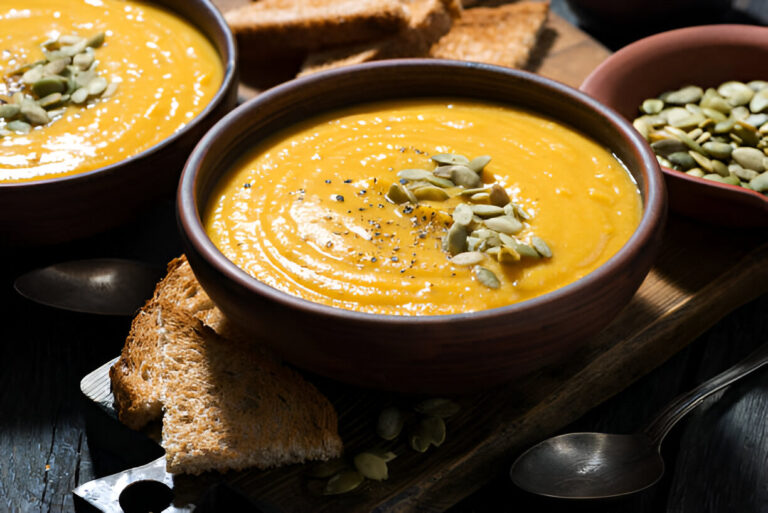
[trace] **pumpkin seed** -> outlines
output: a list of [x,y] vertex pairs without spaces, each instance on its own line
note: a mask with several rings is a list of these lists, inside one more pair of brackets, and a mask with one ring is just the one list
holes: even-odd
[[453,223],[445,237],[446,243],[445,242],[446,249],[452,256],[466,251],[467,247],[467,231],[465,226],[457,223]]
[[723,177],[715,173],[710,174],[705,174],[702,178],[709,180],[714,181],[721,183],[733,185],[739,185],[740,182],[738,178],[732,175],[727,177]]
[[664,100],[667,103],[681,105],[698,102],[703,97],[703,90],[697,86],[686,86],[679,90],[667,94]]
[[443,165],[445,166],[440,166],[436,168],[433,172],[434,176],[441,178],[447,179],[451,179],[451,170],[453,167],[453,165]]
[[462,190],[459,194],[461,196],[471,196],[478,193],[489,193],[490,191],[489,189],[482,187],[478,187],[480,188],[474,188],[466,189]]
[[481,192],[483,193],[477,193],[470,196],[470,201],[474,202],[475,203],[479,203],[488,204],[490,200],[490,194],[485,192]]
[[23,75],[21,79],[22,83],[30,85],[35,83],[43,78],[43,65],[37,65],[26,71]]
[[641,105],[641,111],[647,114],[657,114],[662,110],[664,106],[664,102],[656,98],[652,99],[645,99]]
[[71,35],[63,35],[59,36],[55,42],[59,45],[72,45],[77,44],[84,41],[83,37],[69,34]]
[[97,48],[103,45],[105,41],[105,32],[100,32],[90,37],[86,42],[86,46],[90,48]]
[[492,289],[497,289],[500,287],[500,283],[498,279],[494,273],[490,270],[484,267],[480,266],[476,266],[474,269],[475,276],[478,281],[485,286]]
[[520,232],[523,228],[522,223],[512,216],[508,216],[504,215],[504,216],[495,217],[485,220],[484,223],[487,227],[498,232],[508,234],[515,234]]
[[691,176],[695,176],[700,178],[704,176],[706,174],[699,168],[693,168],[686,171],[685,172],[685,173]]
[[62,102],[63,95],[59,92],[55,92],[44,97],[38,100],[38,105],[44,108],[52,107]]
[[727,165],[722,162],[714,159],[709,162],[711,162],[712,170],[718,174],[725,177],[729,175],[730,173]]
[[[443,178],[438,177],[430,173],[427,177],[424,178],[425,180],[433,185],[443,188],[451,188],[456,186],[451,180]],[[102,96],[106,95],[110,87],[115,86],[116,88],[116,83],[111,83],[110,85]]]
[[76,104],[82,104],[87,100],[88,96],[88,91],[86,87],[81,87],[73,92],[70,97],[71,101]]
[[507,246],[501,246],[497,255],[497,259],[500,264],[513,264],[518,262],[521,260],[521,256],[516,250],[511,247]]
[[460,186],[468,188],[472,188],[480,186],[482,182],[478,174],[471,169],[463,165],[455,165],[451,167],[450,174],[451,172],[450,178],[454,183]]
[[536,251],[543,257],[547,258],[551,258],[553,254],[549,246],[544,240],[539,237],[535,235],[531,237],[531,244]]
[[768,172],[764,172],[759,175],[753,178],[749,181],[749,185],[752,190],[763,193],[768,192]]
[[456,206],[452,214],[452,217],[455,223],[465,226],[468,226],[472,221],[473,213],[472,208],[468,205],[463,203]]
[[346,493],[355,489],[362,483],[364,479],[362,475],[355,470],[346,470],[337,474],[330,478],[325,487],[324,492],[327,495],[333,495]]
[[764,153],[756,148],[745,147],[741,147],[733,150],[731,155],[734,161],[745,168],[761,172],[765,169],[763,162]]
[[425,180],[429,177],[434,175],[429,171],[421,169],[405,169],[398,172],[396,176],[399,178],[411,181],[420,180]]
[[70,59],[68,57],[64,57],[53,60],[44,65],[43,68],[44,74],[51,75],[57,75],[64,71],[70,63]]
[[378,457],[388,463],[393,460],[396,459],[397,455],[396,453],[383,449],[379,448],[373,448],[366,451]]
[[474,214],[482,218],[486,218],[504,215],[504,208],[494,205],[486,205],[480,204],[478,205],[472,205],[471,209]]
[[55,76],[51,77],[41,78],[41,79],[32,84],[32,89],[38,97],[44,97],[50,94],[57,93],[63,93],[67,87],[67,81],[64,77]]
[[30,124],[20,120],[14,120],[6,123],[6,129],[21,134],[27,134],[31,131],[31,126]]
[[469,164],[469,159],[463,155],[458,154],[446,153],[432,155],[431,159],[441,165],[461,165],[465,166]]
[[733,149],[731,145],[726,143],[716,142],[713,141],[704,143],[702,147],[707,153],[713,157],[720,159],[726,159],[730,158]]
[[489,200],[492,205],[503,207],[509,203],[510,199],[508,194],[504,188],[498,184],[493,184],[489,196]]
[[711,162],[708,158],[701,154],[693,151],[689,151],[688,153],[699,166],[707,171],[711,172],[713,171],[713,167]]
[[[736,176],[742,180],[748,182],[760,174],[758,172],[751,169],[744,169],[741,165],[737,164],[733,164],[727,167],[727,169],[730,173]],[[717,173],[722,174],[723,173]]]
[[468,167],[477,173],[480,174],[488,163],[489,163],[492,157],[485,155],[483,156],[476,157],[470,161],[467,165]]
[[353,462],[355,467],[360,474],[365,477],[373,480],[380,481],[388,479],[388,470],[386,462],[381,458],[369,452],[362,452],[354,457]]
[[684,170],[690,169],[696,165],[696,162],[692,156],[687,152],[676,152],[668,155],[667,159],[673,164]]
[[443,201],[449,198],[448,193],[444,189],[437,187],[429,185],[414,190],[413,193],[417,200],[434,201]]
[[[116,93],[119,86],[117,82],[111,82],[107,87],[101,97],[105,99],[112,97]],[[432,181],[429,177],[427,180],[438,185],[440,185]],[[452,182],[450,186],[453,186]]]
[[[650,144],[656,155],[667,157],[671,154],[676,152],[687,151],[687,146],[681,141],[677,139],[664,139]],[[729,152],[730,154],[730,146],[728,144]]]
[[15,104],[4,104],[0,106],[0,118],[6,119],[10,119],[16,116],[20,113],[20,106]]
[[423,414],[443,418],[447,418],[454,415],[460,411],[460,406],[455,402],[449,399],[443,398],[433,398],[422,401],[414,406],[414,410]]
[[388,407],[380,412],[378,419],[376,431],[379,436],[385,440],[393,440],[399,435],[403,427],[405,418],[402,411],[395,407]]
[[755,93],[750,87],[743,83],[736,81],[729,81],[722,84],[718,87],[717,92],[733,106],[740,106],[749,103]]
[[764,88],[755,93],[750,101],[749,108],[752,113],[761,113],[768,108],[768,88]]
[[524,256],[530,258],[538,259],[540,256],[538,252],[532,247],[520,242],[518,239],[513,236],[505,234],[500,234],[499,236],[502,244],[513,249],[522,257]]
[[41,107],[33,102],[31,103],[22,103],[20,110],[21,114],[26,118],[26,120],[32,124],[39,125],[47,124],[50,120],[47,112]]
[[442,418],[434,416],[428,416],[421,420],[419,424],[414,431],[410,438],[410,444],[413,449],[419,452],[424,452],[428,449],[430,445],[439,446],[445,441],[446,431],[446,427]]
[[97,96],[104,92],[108,85],[107,80],[103,77],[98,76],[89,82],[87,86],[89,95],[93,96]]
[[467,248],[469,252],[479,251],[481,252],[486,249],[486,245],[484,240],[477,237],[468,236],[467,239]]
[[324,479],[329,478],[348,468],[349,466],[346,461],[340,458],[337,458],[319,463],[311,467],[307,472],[307,476],[311,478]]

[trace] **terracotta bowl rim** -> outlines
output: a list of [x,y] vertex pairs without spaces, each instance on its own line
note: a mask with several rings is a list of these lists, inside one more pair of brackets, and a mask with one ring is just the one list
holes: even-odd
[[[61,177],[44,178],[30,181],[0,183],[0,189],[10,189],[22,188],[26,190],[41,189],[85,182],[119,172],[123,166],[129,165],[156,154],[186,135],[197,127],[225,98],[236,79],[237,63],[237,48],[234,36],[221,13],[210,0],[186,0],[190,2],[197,2],[215,22],[216,28],[225,39],[224,55],[219,57],[224,67],[224,73],[222,81],[216,93],[203,110],[181,129],[175,132],[156,144],[136,154],[114,163],[88,171]],[[161,2],[156,0],[145,0],[152,4],[158,5],[170,11],[190,24],[210,41],[211,37],[199,27],[190,21],[186,15],[171,9]]]
[[[654,155],[642,138],[621,115],[582,92],[561,83],[529,72],[485,64],[437,59],[413,59],[386,60],[355,65],[316,73],[295,79],[270,89],[228,113],[201,140],[191,154],[182,173],[177,194],[177,216],[182,234],[194,251],[218,272],[248,292],[292,309],[341,321],[375,324],[382,322],[405,327],[443,323],[461,323],[512,315],[520,315],[567,299],[576,300],[580,292],[618,272],[636,254],[652,241],[664,224],[666,217],[666,191],[662,175]],[[311,88],[316,82],[329,80],[339,82],[347,75],[380,68],[396,68],[409,67],[433,69],[437,66],[490,71],[498,76],[499,80],[510,78],[548,89],[551,93],[565,96],[600,114],[620,133],[627,144],[633,147],[643,165],[642,171],[648,192],[640,222],[633,234],[621,249],[597,269],[572,283],[548,293],[525,301],[491,309],[457,314],[415,316],[365,313],[324,305],[299,298],[271,287],[246,273],[219,251],[204,231],[197,205],[196,182],[207,156],[207,149],[214,140],[227,135],[236,126],[243,126],[260,105],[300,88]]]
[[[579,89],[589,94],[605,76],[611,76],[622,63],[646,56],[649,48],[655,49],[677,47],[697,47],[703,44],[709,46],[718,43],[768,47],[768,26],[741,24],[709,24],[675,29],[651,35],[629,44],[611,55],[593,70],[584,80]],[[762,203],[768,214],[768,196],[740,186],[717,182],[698,177],[664,166],[660,166],[663,172],[673,177],[717,189],[731,196],[738,194],[743,202]],[[763,37],[763,44],[755,44],[762,40],[754,36],[758,31]]]

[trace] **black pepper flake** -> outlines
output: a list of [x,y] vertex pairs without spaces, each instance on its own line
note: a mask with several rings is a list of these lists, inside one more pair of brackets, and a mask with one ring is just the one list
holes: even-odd
[[242,186],[247,189],[251,188],[251,184],[250,183],[246,183]]
[[392,250],[397,251],[401,250],[400,249],[400,247],[396,247]]
[[403,212],[403,213],[408,214],[409,214],[413,212],[413,207],[409,205],[408,205],[404,207]]
[[347,213],[350,214],[351,212],[351,210],[348,210]]
[[377,258],[376,257],[372,257],[371,260],[372,263],[376,263],[377,262]]
[[364,211],[367,210],[363,207],[360,207],[359,206],[358,211]]
[[400,149],[399,147],[399,151],[402,153],[403,153],[407,150],[406,149],[405,147],[401,147]]
[[368,190],[363,189],[358,192],[358,195],[365,195],[367,191]]
[[393,256],[392,258],[391,256],[391,261],[394,262],[398,262],[399,260],[397,256]]
[[427,220],[427,216],[425,215],[423,215],[422,218],[423,221],[426,221]]
[[404,178],[401,178],[399,181],[400,183],[404,185],[408,183],[408,180]]
[[333,247],[333,242],[331,241],[327,241],[325,245],[328,249],[329,248]]
[[384,205],[380,203],[378,204],[378,208],[384,208]]
[[345,179],[343,182],[346,184],[352,183],[352,180],[350,179]]
[[400,271],[401,275],[403,273],[405,273],[405,269],[401,269]]
[[425,239],[427,235],[426,233],[422,232],[420,233],[419,233],[418,237],[421,239]]
[[340,202],[343,202],[344,200],[344,196],[339,194],[338,193],[335,197],[336,200]]
[[326,184],[330,184],[333,182],[329,179],[326,179],[325,182]]
[[381,233],[379,232],[375,232],[374,235],[375,236],[377,237],[381,235]]
[[375,176],[373,179],[373,183],[375,184],[377,183],[377,179]]

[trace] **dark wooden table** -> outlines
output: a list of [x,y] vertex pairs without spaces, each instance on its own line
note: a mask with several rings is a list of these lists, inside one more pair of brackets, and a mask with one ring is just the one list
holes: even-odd
[[[79,392],[79,379],[118,354],[131,322],[128,318],[100,317],[64,312],[34,304],[17,296],[12,289],[13,279],[23,271],[62,260],[99,257],[135,258],[162,264],[181,252],[171,199],[126,226],[80,243],[35,250],[2,250],[0,276],[0,304],[3,308],[0,341],[0,512],[69,512],[75,510],[70,491],[79,484],[139,463],[131,460],[131,453],[119,458],[103,448],[97,417]],[[571,511],[768,512],[768,373],[763,370],[712,398],[673,430],[662,448],[668,471],[662,482],[637,497],[615,502],[573,504],[536,498],[514,489],[505,474],[451,509],[451,513],[514,511]],[[768,294],[732,312],[677,355],[638,382],[563,430],[633,431],[674,396],[728,367],[768,338]],[[745,21],[768,24],[768,1],[735,1],[736,8],[719,21]],[[613,50],[644,33],[588,29],[591,34]],[[578,22],[562,0],[553,0],[553,10],[570,21]],[[703,318],[702,325],[712,324]]]

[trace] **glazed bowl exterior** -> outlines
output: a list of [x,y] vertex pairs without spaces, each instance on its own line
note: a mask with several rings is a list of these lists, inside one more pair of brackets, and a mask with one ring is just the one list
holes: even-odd
[[[304,369],[352,384],[406,392],[439,393],[471,392],[523,376],[571,354],[585,339],[605,326],[630,300],[650,268],[659,247],[666,208],[663,180],[653,153],[631,126],[616,113],[572,88],[529,73],[474,63],[416,59],[373,63],[320,73],[284,84],[243,105],[219,122],[196,147],[184,170],[178,193],[178,215],[189,263],[202,286],[229,319],[248,330],[290,362]],[[416,97],[462,97],[523,107],[569,124],[614,151],[630,170],[642,194],[644,212],[639,226],[625,246],[599,269],[576,282],[551,293],[521,303],[490,310],[443,316],[401,316],[360,313],[317,304],[275,290],[242,271],[219,251],[206,234],[200,215],[215,185],[238,157],[266,136],[315,115],[363,102]]]
[[[714,87],[728,80],[768,80],[768,68],[764,64],[768,58],[768,27],[741,25],[709,25],[674,30],[644,38],[623,48],[608,58],[586,78],[580,89],[618,112],[628,120],[632,120],[640,115],[638,109],[643,100],[656,97],[663,92],[691,84],[707,87]],[[670,210],[715,224],[741,226],[768,226],[768,196],[741,187],[698,178],[670,168],[662,167],[667,183]]]
[[208,0],[153,0],[154,4],[165,7],[190,23],[209,39],[219,53],[224,71],[222,84],[208,106],[186,126],[161,142],[130,158],[95,170],[69,176],[22,183],[0,183],[0,246],[37,246],[65,242],[102,232],[129,219],[151,203],[164,196],[173,197],[183,165],[195,144],[216,122],[237,104],[237,89],[236,49],[233,36],[217,8]]

